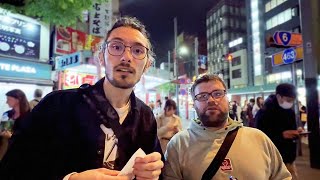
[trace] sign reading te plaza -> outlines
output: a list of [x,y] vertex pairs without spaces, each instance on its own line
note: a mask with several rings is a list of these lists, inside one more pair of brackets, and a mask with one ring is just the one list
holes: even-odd
[[32,62],[33,61],[27,61],[12,59],[0,58],[0,79],[2,77],[1,76],[6,77],[28,78],[35,79],[51,79],[51,66],[48,64]]
[[11,71],[21,73],[19,72],[27,73],[31,73],[36,74],[36,69],[34,67],[28,66],[21,66],[16,64],[12,64],[0,63],[0,70],[5,71]]

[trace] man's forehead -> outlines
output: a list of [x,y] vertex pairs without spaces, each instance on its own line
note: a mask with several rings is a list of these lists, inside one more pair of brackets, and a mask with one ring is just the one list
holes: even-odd
[[111,32],[109,37],[108,37],[107,41],[113,40],[117,40],[125,43],[132,44],[140,44],[144,46],[148,47],[148,41],[146,37],[138,30],[130,27],[119,27],[117,28],[116,28]]
[[220,89],[218,90],[223,90],[225,89],[223,85],[220,81],[216,80],[210,80],[207,82],[203,82],[197,85],[195,89],[195,92],[211,91],[216,89],[216,90]]

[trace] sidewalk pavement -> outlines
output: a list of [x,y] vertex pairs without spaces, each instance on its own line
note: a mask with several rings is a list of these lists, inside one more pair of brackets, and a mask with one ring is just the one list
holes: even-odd
[[302,144],[302,156],[297,156],[296,163],[299,179],[308,180],[319,180],[320,178],[320,169],[315,169],[310,167],[310,163],[309,148],[307,144],[303,143]]

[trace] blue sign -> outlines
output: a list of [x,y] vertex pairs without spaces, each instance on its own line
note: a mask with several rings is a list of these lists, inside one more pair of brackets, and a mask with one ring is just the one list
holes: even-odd
[[0,76],[15,78],[13,77],[19,78],[40,79],[50,80],[51,78],[51,65],[38,62],[30,61],[25,61],[21,60],[11,59],[0,58]]
[[279,36],[282,43],[282,44],[286,46],[287,45],[288,45],[291,39],[291,33],[287,32],[279,32]]
[[80,65],[82,60],[82,56],[81,52],[77,52],[75,53],[66,55],[57,57],[56,60],[56,69],[59,70],[64,70],[64,69]]
[[290,48],[285,50],[284,50],[282,55],[282,59],[285,64],[289,64],[295,61],[296,57],[296,53],[294,49],[295,48]]

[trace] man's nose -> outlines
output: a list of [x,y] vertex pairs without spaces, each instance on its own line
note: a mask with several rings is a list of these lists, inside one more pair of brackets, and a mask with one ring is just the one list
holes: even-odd
[[208,104],[209,102],[213,102],[216,103],[217,101],[216,97],[215,99],[212,95],[210,95],[208,101],[207,99]]
[[131,61],[133,58],[131,51],[131,48],[129,47],[125,47],[122,57],[122,59],[120,60],[125,61]]

